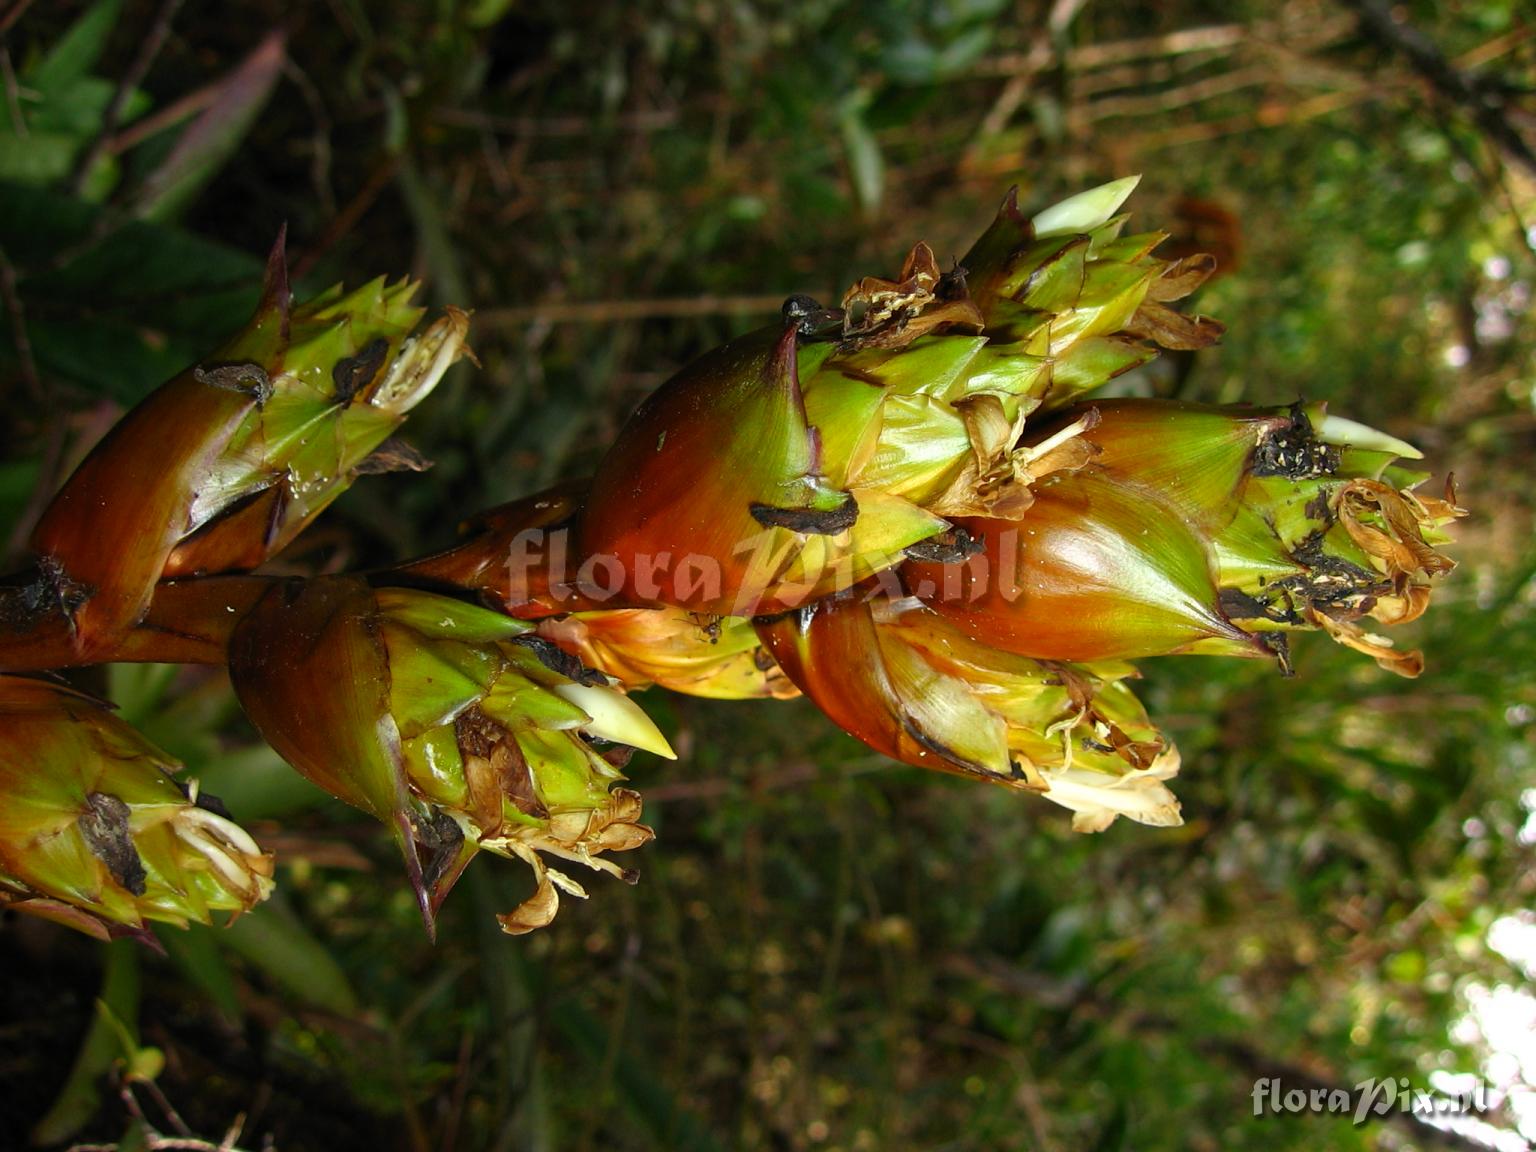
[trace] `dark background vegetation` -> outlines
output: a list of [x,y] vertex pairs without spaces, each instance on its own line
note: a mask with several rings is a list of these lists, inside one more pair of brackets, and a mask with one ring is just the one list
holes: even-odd
[[[433,302],[473,306],[479,369],[460,367],[405,429],[437,467],[362,483],[282,563],[308,572],[376,562],[447,543],[463,515],[589,469],[635,400],[696,353],[768,317],[791,291],[833,299],[860,274],[890,274],[914,240],[960,254],[1012,184],[1031,205],[1137,170],[1136,221],[1220,254],[1226,272],[1196,302],[1231,327],[1225,344],[1137,382],[1157,394],[1218,401],[1316,398],[1424,446],[1436,471],[1455,470],[1466,503],[1457,570],[1408,640],[1428,650],[1428,674],[1405,682],[1318,638],[1298,645],[1298,677],[1216,659],[1147,661],[1142,693],[1182,746],[1185,827],[1073,835],[1063,812],[1026,797],[890,765],[831,727],[808,705],[646,698],[683,757],[632,768],[657,832],[634,890],[597,877],[546,932],[511,940],[492,920],[525,893],[525,869],[486,858],[459,885],[430,947],[382,831],[298,784],[244,725],[222,677],[205,670],[114,668],[93,680],[280,853],[280,897],[229,931],[164,932],[167,959],[23,919],[0,922],[0,1147],[23,1147],[44,1112],[53,1142],[140,1140],[104,1070],[132,1054],[156,1078],[135,1097],[161,1133],[175,1130],[154,1090],[214,1143],[243,1115],[242,1147],[552,1150],[926,1150],[1519,1148],[1536,1133],[1531,847],[1536,840],[1536,634],[1532,630],[1536,233],[1536,22],[1515,0],[1127,4],[982,0],[585,3],[581,0],[15,1],[0,5],[0,527],[14,568],[40,502],[124,406],[240,324],[253,301],[261,259],[282,224],[303,287],[412,272]],[[1256,1077],[1305,1088],[1404,1076],[1423,1088],[1447,1072],[1490,1076],[1498,1108],[1456,1133],[1410,1121],[1251,1116]],[[98,1031],[75,1067],[106,973],[108,999],[137,1042]]]

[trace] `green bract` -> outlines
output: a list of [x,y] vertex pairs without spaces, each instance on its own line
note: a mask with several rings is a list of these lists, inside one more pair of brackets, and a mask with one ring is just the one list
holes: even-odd
[[672,756],[666,741],[635,704],[548,642],[531,635],[531,626],[446,597],[407,589],[374,589],[357,577],[335,577],[278,585],[241,624],[231,644],[230,669],[240,701],[267,741],[308,779],[392,827],[430,931],[443,900],[468,862],[481,848],[523,858],[539,879],[536,895],[501,921],[510,933],[546,925],[559,906],[554,887],[584,896],[576,882],[542,864],[541,851],[619,875],[628,875],[601,854],[635,848],[649,840],[637,794],[615,786],[630,746]]
[[214,911],[243,912],[265,898],[272,888],[273,860],[211,800],[173,778],[179,765],[110,713],[108,706],[58,683],[0,675],[0,904],[54,919],[98,936],[143,934],[146,921],[208,923]]

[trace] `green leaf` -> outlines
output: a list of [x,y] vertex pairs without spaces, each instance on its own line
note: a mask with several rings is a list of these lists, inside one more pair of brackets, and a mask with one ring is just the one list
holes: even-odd
[[871,100],[870,93],[861,90],[845,101],[839,119],[851,181],[857,202],[866,214],[873,215],[878,212],[883,197],[885,173],[883,156],[879,144],[863,116]]
[[153,1081],[164,1070],[164,1053],[156,1047],[140,1045],[136,1036],[137,1026],[131,1027],[121,1019],[103,999],[97,999],[96,1004],[97,1017],[103,1021],[117,1044],[122,1064],[121,1075],[125,1081]]
[[51,184],[67,176],[73,164],[75,155],[82,143],[77,137],[38,131],[21,140],[0,130],[0,140],[5,144],[0,149],[0,180],[31,185]]
[[189,765],[188,777],[197,779],[202,791],[217,797],[243,822],[280,818],[324,804],[335,803],[334,798],[296,772],[265,744],[255,744],[245,747],[226,750],[207,763]]
[[313,936],[280,896],[273,896],[257,912],[240,917],[220,934],[224,944],[297,1000],[323,1009],[339,1016],[351,1016],[357,1012],[358,1002],[344,971],[322,942]]
[[[723,1148],[698,1115],[686,1109],[652,1073],[649,1061],[628,1051],[620,1051],[612,1066],[612,1075],[620,1098],[628,1111],[648,1130],[653,1146],[667,1149],[671,1152],[723,1152]],[[594,1066],[603,1067],[611,1057],[609,1050],[612,1041],[608,1031],[597,1018],[578,1002],[567,999],[552,1015],[554,1024],[565,1038]]]
[[215,345],[247,320],[259,296],[263,261],[250,253],[221,245],[173,228],[137,222],[104,229],[100,208],[46,191],[0,183],[0,244],[25,276],[26,299],[34,310],[46,304],[49,312],[79,308],[79,301],[90,300],[94,312],[121,316],[163,331],[195,332],[201,349]]
[[[39,99],[35,104],[25,105],[29,113],[27,120],[29,135],[38,132],[53,132],[74,137],[80,145],[100,131],[104,115],[116,92],[116,85],[100,77],[85,77],[70,83],[67,87],[54,91],[39,90]],[[123,122],[131,120],[148,108],[151,100],[144,92],[134,91],[129,96],[122,113]],[[8,117],[0,121],[0,133],[10,132],[11,126]]]
[[489,28],[502,19],[511,8],[513,0],[472,0],[465,14],[465,22],[474,28]]
[[982,57],[992,44],[992,29],[986,25],[977,25],[963,32],[944,47],[939,53],[936,60],[937,78],[941,80],[956,78],[965,72]]
[[[132,403],[203,354],[247,320],[259,294],[261,261],[170,227],[134,222],[114,228],[102,227],[101,211],[88,203],[39,188],[0,182],[0,245],[18,269],[34,356],[43,375],[61,376],[122,404]],[[9,341],[0,341],[0,350],[8,351]]]
[[914,34],[906,37],[887,47],[882,55],[881,62],[886,73],[896,82],[916,85],[932,83],[937,79],[940,69],[940,53],[926,40]]
[[186,978],[209,997],[227,1023],[237,1026],[243,1022],[243,1014],[238,997],[234,976],[218,944],[218,929],[191,923],[185,931],[158,925],[155,930],[156,936],[173,962]]
[[141,330],[103,318],[83,328],[74,322],[34,321],[29,326],[34,356],[40,369],[75,382],[96,395],[128,407],[194,360],[197,354],[191,343],[155,344]]
[[120,719],[140,729],[157,713],[177,673],[179,666],[170,664],[113,664],[107,668],[109,696],[118,707]]
[[279,78],[286,58],[284,33],[278,31],[269,34],[254,51],[218,84],[209,106],[185,128],[167,159],[147,177],[137,196],[135,213],[145,219],[164,220],[175,216],[213,179],[246,137]]
[[99,59],[116,24],[121,6],[121,0],[100,0],[77,20],[39,63],[26,74],[29,86],[44,91],[58,91],[87,75]]
[[122,1051],[118,1030],[124,1027],[121,1021],[137,1021],[140,993],[139,944],[132,940],[118,940],[104,946],[105,968],[101,995],[97,1003],[108,1011],[93,1013],[91,1022],[64,1086],[48,1111],[31,1131],[30,1138],[34,1145],[62,1144],[79,1131],[94,1115],[101,1100],[100,1085],[104,1075]]

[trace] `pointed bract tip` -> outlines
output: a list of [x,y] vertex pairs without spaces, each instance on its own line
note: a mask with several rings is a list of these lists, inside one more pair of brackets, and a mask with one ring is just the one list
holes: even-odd
[[262,293],[258,308],[258,315],[270,310],[276,312],[280,318],[282,339],[287,340],[291,300],[291,291],[286,254],[287,224],[285,220],[281,225],[268,257],[264,274]]
[[1045,209],[1033,218],[1036,237],[1043,237],[1086,233],[1101,226],[1110,220],[1136,187],[1141,178],[1140,174],[1122,178],[1079,193]]
[[769,370],[779,377],[787,377],[794,381],[794,385],[798,390],[798,361],[799,327],[796,322],[786,321],[782,331],[776,342],[772,356],[769,362]]
[[561,697],[586,712],[590,720],[583,730],[589,735],[627,745],[672,760],[679,758],[668,741],[645,712],[629,698],[614,688],[574,683],[557,685],[553,690]]
[[1000,207],[998,215],[1022,224],[1026,222],[1018,202],[1019,186],[1015,184],[1009,188]]
[[1341,417],[1324,414],[1320,420],[1314,422],[1314,430],[1317,437],[1322,442],[1343,447],[1352,447],[1372,451],[1389,452],[1403,459],[1416,460],[1423,459],[1423,453],[1411,444],[1361,423]]
[[436,915],[431,891],[427,883],[417,846],[414,832],[408,814],[403,810],[395,813],[393,820],[395,836],[402,853],[409,883],[415,896],[429,942],[436,944]]

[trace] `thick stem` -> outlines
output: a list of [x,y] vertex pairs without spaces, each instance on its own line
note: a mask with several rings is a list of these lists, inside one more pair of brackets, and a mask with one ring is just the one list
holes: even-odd
[[145,618],[107,650],[85,654],[77,647],[68,615],[61,608],[29,609],[26,590],[12,589],[0,590],[0,671],[37,671],[116,662],[145,662],[223,665],[231,633],[273,584],[276,578],[249,575],[205,577],[159,584]]
[[376,585],[406,585],[449,594],[472,592],[499,610],[520,619],[535,619],[598,608],[624,606],[587,596],[571,538],[573,524],[579,513],[587,482],[564,483],[521,500],[484,511],[466,524],[467,540],[449,550],[370,573],[369,580]]

